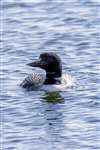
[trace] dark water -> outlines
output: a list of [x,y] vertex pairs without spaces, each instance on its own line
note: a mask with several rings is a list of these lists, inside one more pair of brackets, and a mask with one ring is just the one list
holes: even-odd
[[[25,0],[21,1],[13,0],[3,0],[1,4],[2,5],[1,16],[1,23],[2,37],[0,41],[1,45],[1,50],[0,54],[1,60],[1,122],[1,150],[100,150],[99,139],[99,124],[100,119],[99,116],[99,111],[100,107],[99,103],[99,59],[100,54],[99,43],[100,43],[99,36],[99,5],[97,0],[30,0],[29,2]],[[45,91],[26,91],[19,86],[20,83],[23,79],[31,70],[26,64],[37,58],[41,53],[46,51],[53,51],[57,53],[61,56],[63,63],[63,68],[80,81],[80,86],[74,89],[67,89],[63,92],[46,93]]]

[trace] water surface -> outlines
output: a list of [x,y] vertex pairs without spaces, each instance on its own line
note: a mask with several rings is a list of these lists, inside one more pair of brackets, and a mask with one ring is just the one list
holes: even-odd
[[[21,1],[13,0],[4,0],[2,3],[1,17],[2,23],[2,37],[0,41],[1,45],[1,50],[0,55],[2,64],[1,69],[1,103],[1,149],[4,150],[55,150],[100,150],[99,139],[99,111],[100,107],[99,103],[99,59],[100,52],[99,49],[99,5],[97,0],[50,0],[30,0],[29,2],[25,0]],[[26,65],[26,64],[37,58],[40,53],[52,51],[57,53],[61,56],[63,63],[63,69],[79,80],[80,84],[77,88],[71,89],[67,89],[62,92],[55,92],[51,93],[39,90],[37,91],[27,91],[19,86],[25,76],[33,70]]]

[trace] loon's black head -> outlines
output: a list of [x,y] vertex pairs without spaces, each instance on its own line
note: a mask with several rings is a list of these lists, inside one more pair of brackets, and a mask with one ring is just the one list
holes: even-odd
[[33,67],[39,67],[45,70],[47,75],[47,78],[51,79],[61,77],[62,75],[62,63],[60,57],[56,54],[52,52],[48,52],[50,53],[44,53],[40,54],[39,60],[33,62],[28,64],[29,65]]

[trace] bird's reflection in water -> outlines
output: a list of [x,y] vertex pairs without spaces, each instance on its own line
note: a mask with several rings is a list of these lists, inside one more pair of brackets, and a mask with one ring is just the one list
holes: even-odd
[[43,97],[43,98],[46,102],[54,104],[61,103],[64,101],[63,97],[61,96],[59,92],[49,92],[45,93],[45,95]]
[[45,109],[44,113],[46,124],[46,129],[45,127],[46,133],[46,140],[48,143],[49,144],[50,144],[51,149],[53,149],[56,147],[50,143],[54,142],[52,143],[56,144],[60,142],[62,133],[64,128],[63,119],[62,102],[63,104],[64,100],[60,94],[59,92],[49,92],[51,93],[46,93],[43,98],[45,103]]

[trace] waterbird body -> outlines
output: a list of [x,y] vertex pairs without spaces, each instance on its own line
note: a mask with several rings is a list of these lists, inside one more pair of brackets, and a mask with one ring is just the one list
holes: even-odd
[[24,80],[21,85],[21,86],[25,88],[30,86],[43,88],[46,89],[50,89],[50,87],[54,89],[59,89],[57,90],[63,89],[67,87],[70,87],[75,85],[75,80],[71,76],[67,74],[63,75],[62,72],[62,63],[60,57],[56,54],[52,52],[48,52],[50,53],[44,53],[40,54],[39,59],[28,64],[29,66],[33,67],[37,67],[41,68],[41,72],[40,70],[37,74],[36,72],[32,74],[31,73],[28,77],[27,76]]

